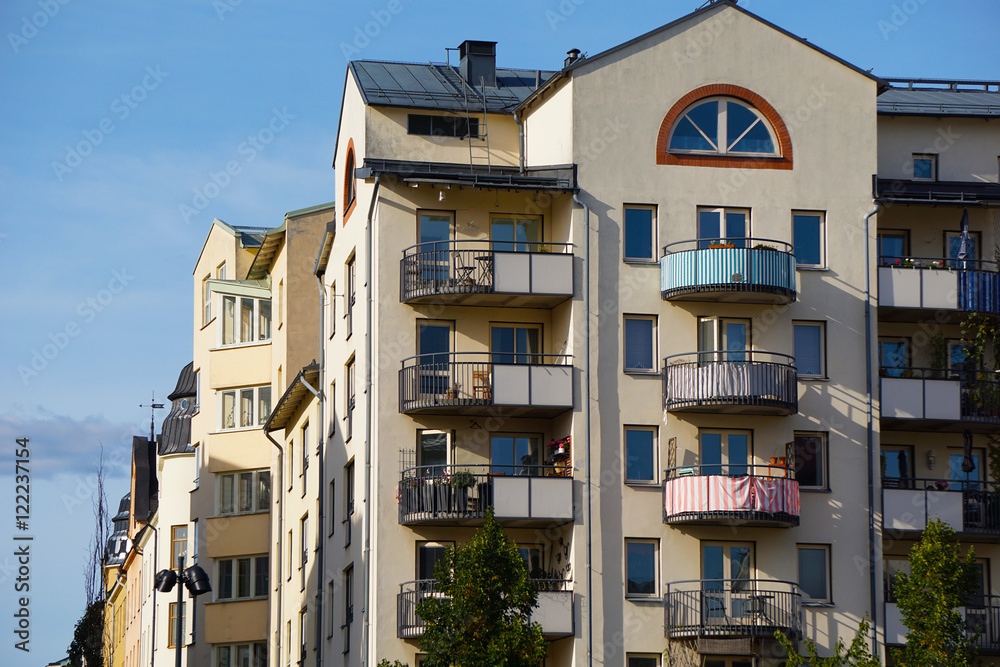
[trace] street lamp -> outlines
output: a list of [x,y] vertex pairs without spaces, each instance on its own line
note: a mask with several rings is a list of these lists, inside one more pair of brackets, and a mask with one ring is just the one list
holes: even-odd
[[169,593],[178,582],[184,585],[177,585],[177,614],[175,630],[175,667],[181,667],[181,653],[183,629],[183,589],[187,588],[192,598],[212,591],[207,573],[196,564],[185,569],[183,555],[178,560],[178,566],[176,571],[168,569],[162,570],[155,575],[154,582],[156,590],[165,593]]

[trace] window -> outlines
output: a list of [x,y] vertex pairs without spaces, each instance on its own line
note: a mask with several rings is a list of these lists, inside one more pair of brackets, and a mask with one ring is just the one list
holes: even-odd
[[267,341],[271,339],[271,299],[257,299],[244,296],[222,295],[222,311],[223,315],[220,344],[224,346]]
[[277,303],[275,303],[278,326],[280,328],[283,322],[283,316],[285,305],[284,284],[281,278],[278,285],[278,294]]
[[335,280],[330,286],[330,297],[327,305],[328,309],[328,319],[329,337],[333,339],[336,329],[336,304],[337,300],[336,285]]
[[219,280],[226,280],[227,275],[226,272],[226,263],[222,262],[216,269],[215,274],[215,278]]
[[652,372],[655,367],[656,343],[656,316],[633,316],[625,315],[624,320],[624,372]]
[[435,116],[419,114],[408,114],[408,134],[420,136],[430,136],[464,138],[472,136],[479,139],[479,118],[473,118],[442,116]]
[[542,241],[542,216],[491,216],[490,240],[494,251],[503,251],[537,252]]
[[492,474],[527,476],[538,476],[540,472],[538,466],[540,462],[540,435],[492,434],[490,440],[490,458]]
[[354,476],[355,470],[354,461],[352,460],[344,467],[344,487],[345,495],[343,524],[345,529],[345,548],[351,544],[351,520],[354,513]]
[[626,667],[659,667],[659,656],[655,654],[627,654],[626,659]]
[[884,230],[877,233],[877,251],[880,265],[891,265],[896,264],[908,257],[910,253],[909,232],[905,230]]
[[625,464],[625,483],[654,483],[656,479],[656,427],[631,427],[627,426],[624,430]]
[[327,601],[327,605],[329,610],[332,610],[327,614],[329,626],[327,638],[331,639],[336,628],[336,624],[335,615],[332,611],[335,607],[335,584],[333,580],[328,582]]
[[777,156],[777,143],[773,130],[761,112],[752,106],[738,99],[725,97],[715,97],[700,100],[684,111],[673,127],[669,142],[669,151],[743,155]]
[[[959,231],[945,231],[945,254],[948,259],[959,259],[962,252],[962,233]],[[966,242],[965,255],[964,259],[975,260],[979,260],[979,249],[981,246],[980,232],[969,231],[966,236]],[[958,262],[950,262],[949,266],[958,266]]]
[[288,491],[291,492],[294,482],[294,464],[295,460],[294,453],[295,446],[294,439],[289,441],[288,448]]
[[346,384],[345,409],[345,441],[350,440],[353,433],[353,414],[355,406],[355,359],[352,357],[346,366],[345,375]]
[[912,154],[913,170],[913,180],[922,180],[933,181],[937,179],[937,155],[933,154]]
[[896,582],[899,574],[912,575],[910,563],[908,558],[904,556],[893,556],[885,555],[883,561],[883,580],[885,600],[888,603],[896,603]]
[[443,475],[448,464],[451,452],[451,433],[444,431],[420,430],[417,434],[417,442],[416,463],[421,469],[420,476],[431,477]]
[[294,546],[293,539],[293,531],[290,529],[287,536],[287,560],[286,558],[287,567],[286,571],[287,575],[287,580],[290,581],[292,574]]
[[332,437],[336,432],[337,405],[336,400],[336,389],[335,382],[331,382],[330,386],[329,397],[327,402],[330,407],[329,410],[329,437]]
[[219,645],[215,645],[215,658],[214,667],[267,667],[267,643],[260,642],[251,644]]
[[203,314],[203,326],[207,325],[212,319],[212,294],[209,282],[211,275],[206,275],[202,281]]
[[[507,364],[540,364],[541,340],[542,331],[540,325],[529,324],[525,325],[499,325],[493,324],[491,328],[491,356],[492,363]],[[448,333],[450,337],[450,327]]]
[[947,368],[953,371],[974,370],[978,365],[978,360],[972,357],[974,351],[969,344],[959,340],[950,339],[946,341],[947,345]]
[[706,656],[703,663],[704,667],[753,667],[754,664],[753,659],[744,657]]
[[735,247],[740,248],[746,247],[746,240],[749,235],[749,210],[743,209],[717,208],[699,208],[697,236],[699,240],[698,248],[706,248],[714,244],[731,244]]
[[742,362],[747,360],[747,352],[752,346],[750,337],[751,331],[751,319],[708,317],[699,317],[698,325],[699,363],[709,363],[719,361]]
[[299,613],[299,664],[304,667],[307,654],[308,620],[307,615],[307,608],[303,607]]
[[[172,648],[178,646],[178,635],[177,631],[178,615],[178,603],[170,603],[169,608],[169,621],[168,644],[168,648]],[[180,636],[182,639],[185,635],[186,624],[185,617],[185,612],[183,603],[180,608]]]
[[347,153],[345,161],[344,173],[343,204],[343,223],[345,223],[353,210],[356,200],[356,174],[355,172],[356,162],[353,143],[353,138],[348,143]]
[[910,344],[909,339],[900,337],[880,337],[878,339],[878,358],[880,374],[889,377],[901,377],[910,366]]
[[656,233],[656,226],[655,207],[651,206],[625,205],[624,209],[623,232],[624,260],[636,262],[655,261]]
[[797,265],[811,267],[823,267],[825,261],[823,249],[824,245],[824,214],[815,212],[792,212],[794,254]]
[[328,495],[329,501],[329,535],[333,535],[335,531],[335,510],[336,506],[335,497],[335,480],[331,480],[329,483],[329,490]]
[[307,573],[306,567],[308,562],[309,556],[308,525],[308,514],[300,519],[300,559],[301,587],[303,591],[306,585]]
[[220,491],[219,506],[219,514],[242,514],[268,511],[270,503],[270,470],[259,470],[222,474],[218,475],[218,487]]
[[271,409],[271,388],[269,384],[264,386],[227,390],[218,392],[221,400],[220,429],[225,430],[240,428],[255,428],[264,424],[270,415]]
[[880,465],[883,488],[912,488],[914,472],[913,448],[905,445],[887,445],[880,446]]
[[302,491],[302,496],[305,496],[307,489],[307,473],[309,465],[309,425],[307,421],[301,428],[301,446],[302,454],[301,469]]
[[721,475],[734,476],[746,476],[750,471],[749,467],[753,462],[753,440],[751,431],[723,430],[713,430],[699,430],[701,474],[707,476]]
[[798,377],[807,377],[822,378],[826,376],[825,353],[825,322],[793,322],[794,342],[794,356]]
[[798,578],[799,588],[803,595],[805,602],[818,603],[828,603],[832,601],[831,593],[832,587],[830,583],[830,545],[797,545],[798,561]]
[[171,553],[171,560],[170,569],[176,569],[182,565],[179,564],[191,565],[187,560],[187,537],[188,527],[185,525],[179,525],[171,527],[171,542],[172,546]]
[[795,432],[794,437],[794,465],[795,477],[801,489],[829,489],[829,484],[827,477],[827,433],[807,433]]
[[345,298],[345,311],[344,315],[346,328],[346,335],[348,338],[352,335],[353,329],[353,312],[356,300],[356,265],[355,256],[352,254],[346,265],[345,272],[347,287]]
[[625,553],[626,597],[633,596],[640,596],[655,597],[657,590],[657,556],[658,546],[656,540],[625,539]]
[[269,592],[269,555],[258,555],[216,560],[217,575],[216,600],[234,600],[267,597]]
[[544,555],[544,549],[541,545],[533,544],[519,544],[518,547],[519,554],[524,562],[530,578],[539,579],[546,576],[543,566],[545,562]]
[[449,549],[454,549],[455,542],[417,542],[416,580],[423,582],[430,582],[435,580],[435,570],[438,563],[445,561]]
[[343,653],[347,654],[350,650],[350,629],[353,618],[353,565],[345,569],[343,578],[344,618],[344,622],[341,627],[344,631]]

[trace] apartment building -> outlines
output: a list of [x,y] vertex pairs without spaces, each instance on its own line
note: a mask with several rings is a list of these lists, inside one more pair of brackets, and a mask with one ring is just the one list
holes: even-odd
[[1000,432],[1000,394],[997,390],[995,335],[982,333],[986,346],[969,345],[970,333],[996,326],[1000,303],[997,262],[1000,257],[1000,188],[997,171],[1000,160],[1000,82],[890,80],[893,88],[880,96],[878,104],[879,168],[874,188],[882,207],[877,217],[878,297],[878,362],[881,403],[880,459],[886,643],[899,645],[906,638],[891,586],[896,573],[909,570],[905,557],[930,517],[941,517],[956,530],[962,543],[974,546],[980,573],[977,589],[964,610],[968,630],[984,656],[1000,656],[998,583],[993,576],[1000,564],[1000,515],[995,484],[1000,472],[990,460]]
[[103,653],[105,667],[122,667],[124,664],[127,602],[125,592],[125,580],[120,577],[123,565],[131,546],[128,531],[131,491],[120,498],[117,512],[112,517],[112,530],[105,549],[104,572],[103,584],[105,588],[105,614]]

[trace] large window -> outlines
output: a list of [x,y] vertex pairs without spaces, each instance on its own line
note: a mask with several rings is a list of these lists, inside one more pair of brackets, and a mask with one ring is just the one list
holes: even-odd
[[244,296],[222,295],[222,313],[221,346],[267,341],[271,339],[271,299],[258,299]]
[[416,579],[420,581],[427,581],[435,579],[435,570],[438,563],[444,562],[447,555],[448,550],[454,548],[455,542],[417,542]]
[[656,540],[625,539],[625,554],[626,596],[632,596],[655,597],[657,592],[658,570],[657,558],[658,544]]
[[625,482],[641,484],[652,483],[656,481],[656,427],[645,427],[627,426],[624,430],[625,464]]
[[182,561],[186,567],[191,564],[186,559],[187,553],[187,537],[188,529],[187,525],[171,526],[171,561],[170,568],[176,570]]
[[880,264],[885,265],[890,265],[898,263],[910,256],[909,245],[909,232],[906,230],[880,230],[877,235],[877,251]]
[[267,643],[260,642],[251,644],[215,645],[215,658],[214,667],[267,667]]
[[721,208],[699,208],[697,236],[699,240],[699,248],[706,248],[715,244],[732,245],[737,248],[746,248],[746,239],[749,235],[749,227],[750,211],[745,209]]
[[542,239],[542,220],[540,216],[491,216],[491,223],[490,238],[495,251],[518,251],[537,252]]
[[722,318],[714,317],[700,317],[698,321],[698,335],[699,355],[699,363],[706,363],[718,361],[742,362],[747,360],[747,351],[752,348],[751,333],[751,320],[739,318]]
[[218,600],[231,600],[267,597],[269,585],[269,555],[256,555],[216,560],[217,574],[216,596]]
[[418,114],[408,114],[408,134],[420,136],[430,136],[464,138],[472,136],[479,139],[479,118],[467,118],[459,116],[437,116]]
[[652,372],[655,368],[656,342],[656,316],[647,316],[625,315],[624,320],[624,372]]
[[825,322],[793,322],[795,363],[798,376],[805,377],[822,378],[826,376],[825,351]]
[[883,488],[911,488],[913,484],[914,470],[913,447],[904,445],[895,445],[883,444],[880,449],[880,465]]
[[824,251],[824,214],[817,212],[792,212],[794,252],[797,265],[808,267],[823,267],[825,262]]
[[220,419],[220,429],[225,430],[241,428],[255,428],[264,424],[270,415],[271,409],[271,388],[269,384],[265,386],[226,390],[219,392],[221,404]]
[[451,433],[446,431],[426,430],[420,430],[417,434],[417,465],[421,467],[421,476],[427,476],[431,477],[443,474],[450,458],[451,448]]
[[816,603],[828,603],[832,601],[830,578],[830,545],[803,545],[799,544],[797,548],[798,560],[798,583],[805,602]]
[[624,210],[623,231],[624,261],[629,262],[646,262],[655,260],[656,234],[656,210],[654,206],[625,205]]
[[265,470],[228,473],[218,475],[217,484],[220,491],[219,504],[219,514],[238,514],[262,512],[270,511],[270,470]]
[[750,472],[749,466],[753,463],[753,440],[751,431],[735,430],[706,430],[699,430],[700,452],[700,459],[702,467],[702,475],[711,476],[715,475],[744,476]]
[[541,358],[537,355],[541,353],[541,326],[534,324],[491,324],[491,354],[493,363],[508,364],[541,364]]
[[534,435],[500,434],[493,434],[490,439],[491,474],[532,476],[539,474],[538,466],[540,462],[540,436]]
[[880,375],[891,377],[901,377],[910,364],[910,342],[908,338],[900,337],[879,337],[877,344]]
[[673,127],[669,143],[669,151],[708,153],[728,155],[751,155],[772,156],[777,155],[777,142],[773,129],[760,111],[739,99],[724,97],[716,97],[700,100],[683,112]]
[[794,466],[795,476],[800,488],[824,490],[829,488],[829,482],[827,476],[827,433],[805,433],[795,432],[794,437]]

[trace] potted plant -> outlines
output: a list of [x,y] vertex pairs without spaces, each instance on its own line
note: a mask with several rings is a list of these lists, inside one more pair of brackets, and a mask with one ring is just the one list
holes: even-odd
[[569,453],[571,438],[571,436],[567,436],[563,438],[550,441],[548,446],[552,449],[551,454],[554,456],[564,455]]
[[469,471],[463,470],[461,471],[456,471],[450,478],[449,482],[452,488],[452,493],[451,498],[453,502],[452,511],[463,513],[468,510],[469,489],[475,484],[475,476]]
[[460,387],[460,383],[455,383],[452,387],[446,390],[445,395],[446,399],[454,400],[458,398]]
[[753,246],[754,249],[768,250],[772,250],[776,251],[777,247],[773,245],[764,243],[759,243]]
[[708,247],[713,249],[724,248],[734,248],[736,244],[727,242],[724,240],[720,239],[710,243]]

